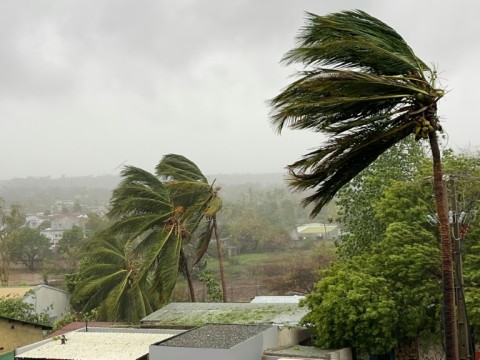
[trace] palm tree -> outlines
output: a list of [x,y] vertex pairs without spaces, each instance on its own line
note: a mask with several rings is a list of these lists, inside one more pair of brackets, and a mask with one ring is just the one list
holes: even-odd
[[72,294],[72,304],[81,306],[81,311],[85,313],[96,309],[102,318],[111,321],[125,321],[133,324],[152,312],[157,307],[153,298],[148,292],[148,278],[145,282],[140,281],[139,275],[141,268],[141,263],[132,251],[131,243],[117,236],[110,236],[103,234],[90,241],[85,247],[86,260],[83,260],[80,275],[81,277]]
[[[192,302],[195,302],[195,294],[185,247],[192,243],[193,237],[199,230],[203,235],[196,246],[194,263],[198,262],[206,251],[211,235],[209,221],[203,221],[208,214],[218,212],[218,197],[212,195],[212,190],[206,179],[195,164],[181,155],[170,154],[165,156],[156,167],[156,173],[153,174],[139,168],[127,165],[122,172],[122,181],[113,193],[109,215],[117,221],[107,230],[113,234],[122,234],[127,236],[135,246],[135,252],[142,255],[144,259],[144,269],[139,276],[144,279],[153,272],[152,286],[158,292],[160,304],[168,301],[180,270],[186,277]],[[203,231],[198,229],[204,227]]]
[[[139,168],[127,165],[121,173],[123,179],[113,193],[111,201],[111,209],[108,216],[117,221],[106,231],[112,234],[125,236],[132,242],[135,252],[143,256],[143,269],[140,275],[142,279],[147,278],[153,271],[154,275],[152,285],[158,293],[160,303],[167,302],[176,283],[179,268],[184,260],[184,255],[182,251],[183,241],[187,233],[181,221],[186,218],[184,208],[173,203],[168,190],[161,180],[153,174]],[[191,301],[195,301],[193,287],[190,286]],[[191,285],[191,279],[187,273],[187,279]]]
[[[195,258],[192,266],[198,263],[205,253],[208,247],[212,235],[215,236],[218,257],[223,300],[227,302],[226,293],[227,295],[223,261],[223,256],[218,231],[217,214],[220,210],[222,206],[222,201],[218,194],[220,187],[214,185],[215,181],[210,185],[207,179],[196,165],[188,159],[181,155],[175,154],[169,154],[164,156],[156,168],[156,173],[162,180],[169,190],[174,203],[189,210],[188,218],[190,222],[187,233],[191,237],[199,230],[198,244],[196,248]],[[205,218],[208,221],[202,223]]]
[[446,200],[437,132],[442,130],[437,114],[437,102],[445,93],[443,89],[437,88],[437,73],[420,60],[397,32],[386,24],[362,11],[357,10],[334,13],[322,17],[307,12],[307,23],[298,36],[298,45],[286,54],[283,60],[286,64],[302,63],[306,69],[298,73],[299,77],[271,101],[272,109],[271,120],[277,131],[281,132],[286,127],[294,129],[307,129],[331,135],[326,143],[305,155],[299,160],[288,166],[291,175],[289,183],[296,190],[312,189],[313,193],[302,201],[306,204],[313,204],[312,217],[316,215],[324,205],[329,202],[341,187],[376,160],[378,156],[407,136],[414,134],[417,140],[428,139],[432,154],[435,198],[438,216],[442,255],[444,330],[447,360],[456,359],[457,335],[456,331],[452,255],[452,246],[449,231]]

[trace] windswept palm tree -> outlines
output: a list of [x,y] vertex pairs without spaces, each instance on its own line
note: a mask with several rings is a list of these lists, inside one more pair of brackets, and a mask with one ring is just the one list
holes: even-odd
[[[187,232],[181,223],[185,216],[185,210],[181,206],[177,206],[173,203],[168,190],[161,180],[153,174],[139,168],[127,165],[121,173],[122,180],[118,187],[114,190],[111,201],[111,209],[108,215],[116,222],[108,229],[109,233],[127,237],[134,246],[134,251],[143,257],[143,269],[140,276],[143,280],[153,273],[152,285],[158,293],[160,303],[167,302],[176,283],[182,254],[183,240]],[[193,290],[190,298],[195,301]]]
[[188,261],[184,248],[192,243],[193,235],[199,233],[203,234],[196,247],[194,263],[198,262],[206,251],[211,234],[208,238],[209,221],[204,221],[208,212],[217,203],[207,180],[195,164],[181,155],[170,154],[164,157],[157,166],[155,175],[134,166],[126,166],[122,172],[122,181],[113,193],[109,216],[117,221],[109,229],[109,233],[127,236],[135,246],[134,251],[143,256],[143,270],[139,277],[143,279],[153,273],[152,286],[158,293],[160,303],[165,303],[173,290],[180,270],[185,275],[189,288],[191,301],[195,301],[195,294]]
[[328,141],[288,167],[291,175],[290,184],[296,190],[313,190],[313,194],[304,199],[304,204],[314,204],[312,216],[316,215],[324,205],[330,201],[340,188],[373,162],[385,151],[412,133],[419,140],[424,139],[429,140],[433,161],[434,189],[438,216],[442,253],[444,327],[447,360],[456,359],[456,334],[452,256],[452,246],[449,231],[446,199],[442,175],[441,158],[437,135],[441,128],[437,114],[437,102],[445,93],[437,84],[437,72],[418,58],[399,34],[386,24],[364,12],[358,10],[340,12],[322,16],[308,13],[305,26],[298,36],[298,45],[286,54],[283,60],[287,64],[302,63],[306,69],[298,73],[299,77],[271,101],[272,108],[271,121],[279,132],[286,128],[311,130],[329,135]]
[[142,283],[138,275],[141,269],[141,263],[133,253],[131,244],[117,236],[109,236],[105,234],[101,234],[87,244],[85,254],[88,260],[84,261],[81,270],[81,277],[72,294],[72,303],[82,304],[81,312],[87,312],[96,309],[102,318],[112,321],[125,321],[129,323],[137,322],[157,308],[153,297],[148,292],[148,279]]
[[176,154],[169,154],[164,156],[156,168],[156,174],[162,179],[169,190],[174,203],[186,209],[189,213],[187,216],[190,222],[187,228],[189,237],[196,236],[198,241],[192,266],[199,262],[208,248],[212,235],[215,236],[219,263],[220,276],[222,289],[223,301],[227,301],[226,295],[227,295],[223,261],[223,256],[218,231],[217,214],[222,207],[222,201],[218,194],[220,188],[213,183],[209,184],[207,179],[196,165],[184,156]]

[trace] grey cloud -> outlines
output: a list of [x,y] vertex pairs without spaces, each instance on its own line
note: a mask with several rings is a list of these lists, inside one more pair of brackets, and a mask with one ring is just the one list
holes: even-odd
[[474,86],[478,81],[476,65],[480,52],[478,43],[479,29],[475,19],[480,6],[475,2],[461,3],[406,0],[402,2],[311,0],[234,0],[230,1],[202,0],[159,1],[155,0],[5,0],[0,3],[0,115],[2,119],[2,149],[16,155],[0,159],[1,177],[36,175],[82,175],[110,173],[123,162],[152,169],[163,154],[177,152],[191,157],[205,172],[266,172],[279,171],[324,140],[319,134],[287,131],[279,137],[269,125],[267,101],[289,82],[294,69],[278,63],[283,55],[293,46],[295,36],[303,25],[306,11],[321,14],[360,7],[395,28],[425,61],[437,64],[445,83],[452,91],[440,105],[440,113],[444,116],[446,129],[450,129],[449,146],[475,141],[472,136],[475,132]]

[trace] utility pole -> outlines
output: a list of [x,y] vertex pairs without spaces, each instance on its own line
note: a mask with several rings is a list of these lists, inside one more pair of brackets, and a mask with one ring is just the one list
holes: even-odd
[[462,243],[465,233],[460,228],[465,220],[466,213],[464,211],[460,212],[458,208],[458,198],[456,188],[455,177],[450,177],[451,193],[451,208],[449,212],[449,220],[452,230],[454,273],[455,299],[457,314],[456,319],[457,323],[458,343],[458,355],[459,360],[473,360],[474,358],[471,351],[470,334],[463,290],[464,284],[463,277],[462,254]]

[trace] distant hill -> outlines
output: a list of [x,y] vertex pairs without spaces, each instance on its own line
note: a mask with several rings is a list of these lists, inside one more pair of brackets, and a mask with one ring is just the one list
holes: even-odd
[[15,178],[8,180],[0,180],[0,193],[2,188],[35,188],[39,189],[52,188],[63,188],[80,187],[114,189],[120,181],[120,177],[116,175],[102,175],[100,176],[89,176],[67,177],[63,176],[58,178],[44,177]]
[[217,184],[224,185],[243,185],[248,184],[271,185],[285,185],[285,174],[277,173],[265,173],[263,174],[224,174],[208,175],[207,177],[210,183],[215,179]]
[[[63,176],[58,178],[42,177],[15,178],[7,180],[0,180],[0,193],[2,188],[36,188],[40,189],[51,188],[65,188],[78,187],[97,188],[114,189],[120,181],[120,175],[102,175],[98,176],[89,176],[67,177]],[[214,180],[218,183],[225,185],[257,184],[264,185],[280,185],[285,183],[285,174],[277,173],[266,173],[262,174],[222,174],[206,175],[210,182]]]
[[[25,212],[43,212],[58,201],[70,200],[78,200],[82,205],[93,206],[104,205],[109,202],[112,191],[120,182],[120,175],[102,175],[98,176],[60,177],[58,178],[42,177],[15,178],[8,180],[0,180],[0,196],[5,202],[8,208],[13,203],[20,204]],[[224,200],[231,200],[236,199],[251,188],[258,189],[285,187],[284,175],[278,173],[269,174],[227,174],[207,175],[208,180],[221,187]]]

